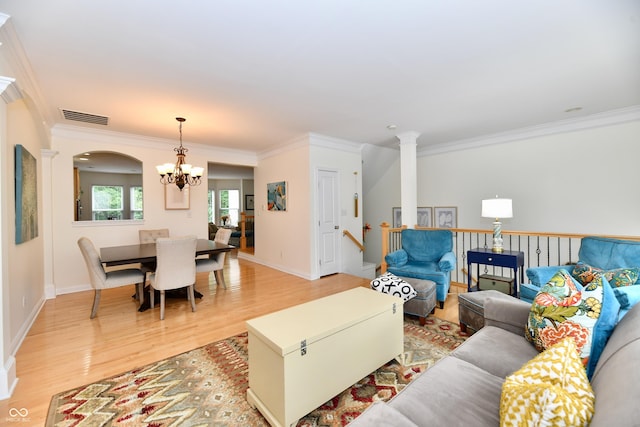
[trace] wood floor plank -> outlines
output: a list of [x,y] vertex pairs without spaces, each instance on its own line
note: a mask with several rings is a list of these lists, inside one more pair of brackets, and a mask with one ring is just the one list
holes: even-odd
[[[310,281],[242,259],[232,254],[225,264],[226,289],[217,286],[212,274],[200,273],[197,277],[196,289],[203,294],[203,298],[197,300],[197,310],[193,313],[186,299],[167,299],[165,321],[159,321],[159,307],[142,312],[137,311],[138,303],[132,298],[134,286],[103,291],[98,314],[95,319],[89,319],[93,296],[93,291],[62,295],[46,302],[16,355],[16,365],[19,381],[11,398],[0,402],[0,420],[4,421],[12,408],[28,410],[28,425],[44,425],[50,399],[54,394],[172,356],[245,331],[245,320],[359,286],[369,287],[369,280],[344,274],[338,274]],[[457,298],[450,294],[444,310],[436,309],[436,317],[457,322]]]

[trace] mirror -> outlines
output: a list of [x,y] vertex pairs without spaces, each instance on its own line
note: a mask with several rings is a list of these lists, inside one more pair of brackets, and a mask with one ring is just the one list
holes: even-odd
[[143,219],[142,162],[130,156],[114,152],[93,151],[79,154],[73,157],[74,195],[74,221],[128,220]]

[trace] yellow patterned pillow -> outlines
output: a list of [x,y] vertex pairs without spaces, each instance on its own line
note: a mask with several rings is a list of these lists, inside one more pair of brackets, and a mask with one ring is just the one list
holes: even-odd
[[500,411],[501,426],[588,426],[594,412],[595,397],[578,354],[573,337],[567,337],[547,349],[528,362],[520,369],[506,378],[502,388]]

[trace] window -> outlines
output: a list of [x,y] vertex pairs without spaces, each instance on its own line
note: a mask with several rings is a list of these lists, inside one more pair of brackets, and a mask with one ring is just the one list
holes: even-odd
[[94,185],[92,188],[92,215],[94,220],[109,220],[122,219],[123,213],[123,186],[102,186]]
[[143,219],[143,194],[142,187],[138,186],[130,187],[130,219]]
[[223,219],[224,215],[228,217],[226,224],[237,225],[239,220],[240,196],[240,190],[220,190],[220,218],[223,225],[225,222]]

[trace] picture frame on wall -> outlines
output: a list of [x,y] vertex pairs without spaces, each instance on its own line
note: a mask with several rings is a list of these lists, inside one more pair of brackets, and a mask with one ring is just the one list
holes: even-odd
[[287,211],[287,185],[285,181],[278,181],[280,182],[267,183],[267,205],[269,211]]
[[457,207],[435,207],[434,210],[435,228],[457,228]]
[[392,228],[400,228],[402,225],[402,219],[401,208],[399,207],[393,207],[392,210]]
[[37,194],[37,164],[36,160],[33,156],[24,146],[17,144],[15,148],[15,243],[18,244],[31,240],[38,236],[38,217]]
[[433,222],[432,217],[432,207],[418,207],[417,216],[417,226],[424,227],[432,227]]
[[[417,226],[424,227],[433,227],[433,211],[431,207],[417,207]],[[402,212],[400,207],[392,207],[392,228],[399,228],[403,226],[402,219]]]
[[186,185],[181,191],[175,184],[168,184],[164,186],[165,206],[165,210],[186,210],[190,209],[190,186]]
[[254,210],[254,195],[252,194],[249,194],[245,195],[245,210]]

